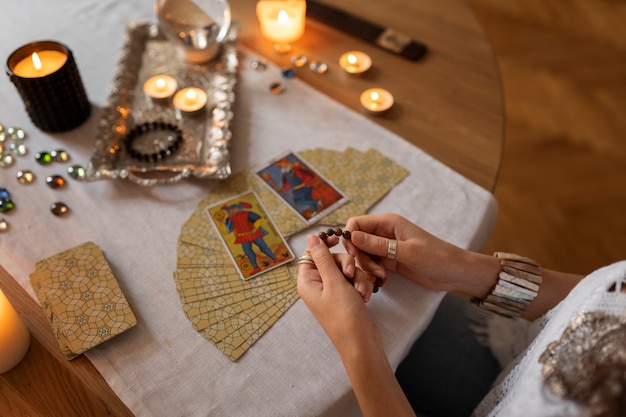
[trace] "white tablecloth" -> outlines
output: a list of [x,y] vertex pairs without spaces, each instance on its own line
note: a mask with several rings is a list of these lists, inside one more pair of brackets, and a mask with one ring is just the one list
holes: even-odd
[[[152,18],[151,0],[70,1],[24,0],[3,3],[0,54],[5,59],[18,46],[34,40],[51,39],[65,43],[72,49],[94,110],[88,122],[73,131],[56,135],[44,134],[30,123],[17,92],[6,76],[0,79],[0,124],[26,128],[30,153],[9,169],[0,169],[0,185],[9,189],[17,208],[4,216],[11,228],[0,236],[0,263],[35,297],[28,280],[36,261],[86,241],[95,241],[103,250],[140,322],[136,328],[87,353],[89,358],[119,396],[137,416],[347,416],[360,414],[337,354],[300,299],[239,361],[233,363],[192,328],[181,307],[172,276],[176,260],[175,248],[180,227],[216,182],[191,179],[174,185],[145,188],[121,180],[81,183],[71,180],[66,188],[54,191],[45,185],[45,176],[65,172],[67,164],[37,165],[34,152],[66,148],[75,163],[88,163],[98,118],[107,98],[127,21]],[[269,83],[282,79],[277,68],[270,66],[266,72],[253,72],[248,63],[255,55],[242,50],[232,146],[233,168],[237,172],[285,151],[315,148],[376,148],[410,170],[410,175],[373,208],[372,212],[398,212],[439,236],[462,247],[480,249],[491,232],[498,208],[492,195],[365,117],[344,107],[296,79],[284,80],[288,91],[278,96],[269,93]],[[416,337],[422,332],[442,297],[401,278],[393,279],[368,305],[381,329],[389,360],[397,366]],[[39,177],[33,185],[19,185],[14,176],[19,169],[31,169]],[[73,212],[65,218],[52,216],[48,208],[53,201],[67,202]],[[304,233],[289,241],[297,255],[304,249]]]

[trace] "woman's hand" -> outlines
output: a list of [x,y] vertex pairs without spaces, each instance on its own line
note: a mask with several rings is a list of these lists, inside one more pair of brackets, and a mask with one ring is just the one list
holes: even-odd
[[[380,336],[377,328],[371,320],[365,305],[363,295],[354,287],[364,285],[370,285],[370,293],[373,285],[368,276],[359,269],[354,267],[354,258],[346,254],[339,256],[333,255],[327,246],[319,237],[312,235],[307,238],[308,246],[307,250],[313,259],[314,264],[302,263],[299,268],[297,286],[299,294],[340,353],[350,350],[354,345],[363,344],[365,340],[374,338],[379,343]],[[346,278],[349,273],[349,279],[354,281],[354,286]]]
[[[379,214],[354,217],[348,220],[345,228],[351,232],[351,241],[344,240],[346,251],[357,259],[357,266],[379,278],[386,279],[386,270],[396,272],[430,289],[445,291],[462,291],[478,297],[486,295],[494,285],[499,269],[499,263],[495,258],[462,249],[432,235],[403,217],[395,214]],[[390,240],[397,240],[396,254],[392,260],[388,258]]]

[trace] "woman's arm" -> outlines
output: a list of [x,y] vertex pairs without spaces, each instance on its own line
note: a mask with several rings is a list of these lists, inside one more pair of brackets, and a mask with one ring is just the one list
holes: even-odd
[[[351,242],[345,242],[347,252],[356,257],[362,266],[376,276],[383,278],[387,270],[397,272],[422,285],[435,290],[462,292],[481,299],[488,295],[496,283],[501,270],[500,259],[487,255],[466,250],[439,239],[402,217],[394,214],[381,214],[379,215],[368,215],[351,218],[345,227],[352,234]],[[537,295],[522,317],[532,320],[539,317],[560,302],[581,279],[581,275],[571,274],[543,269],[543,280]],[[390,238],[398,241],[396,257],[392,260],[386,258]],[[376,255],[381,258],[382,263],[378,264],[363,254]]]

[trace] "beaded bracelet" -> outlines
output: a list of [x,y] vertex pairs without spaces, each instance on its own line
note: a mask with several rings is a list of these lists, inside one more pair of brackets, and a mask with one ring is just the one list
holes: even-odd
[[[183,133],[181,129],[174,124],[157,121],[152,121],[138,125],[131,129],[124,138],[124,142],[125,148],[129,155],[134,159],[145,162],[156,162],[164,159],[174,154],[179,148],[183,141]],[[170,141],[167,147],[154,152],[142,152],[138,150],[133,146],[133,142],[140,136],[155,130],[170,131],[174,139]]]
[[[344,232],[341,228],[333,229],[330,228],[325,231],[320,232],[318,236],[324,241],[330,236],[336,235],[337,236],[349,240],[351,239],[351,232],[346,230]],[[376,276],[376,278],[373,289],[373,293],[377,293],[379,290],[379,288],[383,286],[386,281]],[[374,260],[378,263],[379,261],[377,257],[370,255],[370,258]]]
[[475,298],[471,301],[480,307],[495,313],[512,318],[521,316],[526,310],[529,304],[533,301],[537,294],[542,281],[542,268],[537,262],[531,259],[514,254],[499,252],[495,252],[494,257],[501,259],[501,270],[498,276],[498,280],[496,284],[489,294],[483,299]]

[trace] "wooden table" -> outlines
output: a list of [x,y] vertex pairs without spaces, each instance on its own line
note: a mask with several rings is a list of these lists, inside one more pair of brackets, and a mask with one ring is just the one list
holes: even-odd
[[[231,0],[233,18],[242,22],[241,43],[280,64],[287,64],[291,55],[298,54],[326,62],[330,69],[323,77],[310,71],[300,71],[297,75],[313,86],[348,107],[360,111],[358,97],[364,89],[374,86],[386,88],[394,94],[396,103],[390,112],[375,120],[488,190],[492,190],[497,179],[503,138],[503,103],[496,62],[484,32],[464,0],[416,1],[388,0],[384,3],[373,0],[335,0],[331,4],[413,37],[427,44],[430,50],[427,56],[417,63],[406,60],[338,31],[311,20],[307,21],[306,36],[296,43],[290,56],[280,56],[273,53],[271,43],[261,37],[255,15],[255,0]],[[62,356],[40,307],[4,269],[0,266],[0,286],[31,330],[32,344],[28,355],[16,368],[0,376],[0,408],[3,416],[128,416],[132,415],[86,358],[81,357],[69,362]],[[338,57],[347,50],[363,50],[372,57],[375,66],[363,77],[350,77],[339,69]]]

